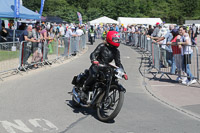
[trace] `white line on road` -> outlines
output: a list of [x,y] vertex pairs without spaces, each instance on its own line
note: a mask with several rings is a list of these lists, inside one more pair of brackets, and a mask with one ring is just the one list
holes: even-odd
[[[2,125],[8,133],[18,133],[15,131],[16,129],[22,131],[20,132],[31,133],[34,131],[32,130],[27,126],[26,126],[24,122],[20,120],[14,120],[15,123],[13,123],[6,121],[0,121],[0,125],[1,123]],[[28,120],[31,125],[33,125],[33,127],[38,129],[44,132],[46,131],[50,132],[54,132],[58,130],[58,129],[54,124],[47,120],[43,119],[30,119]],[[40,125],[46,125],[48,127],[50,128],[45,128]]]
[[[14,119],[15,123],[13,123],[6,121],[0,121],[0,122],[5,129],[8,133],[16,133],[13,128],[17,129],[26,133],[29,133],[34,132],[26,126],[21,120],[15,120]],[[16,123],[18,124],[15,124]]]

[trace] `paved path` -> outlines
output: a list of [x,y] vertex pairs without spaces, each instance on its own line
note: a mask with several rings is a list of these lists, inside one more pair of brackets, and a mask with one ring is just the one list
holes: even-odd
[[[175,81],[177,77],[178,76],[174,76],[170,75],[170,77],[173,79],[171,80],[166,76],[162,77],[161,81],[159,78],[162,75],[160,74],[156,75],[157,79],[152,79],[153,77],[154,76],[150,74],[143,70],[146,69],[146,70],[149,68],[145,67],[145,64],[142,64],[143,67],[142,68],[143,74],[148,78],[144,78],[144,79],[148,84],[147,90],[155,97],[164,103],[172,107],[176,108],[181,111],[184,112],[189,115],[198,119],[200,119],[200,84],[198,83],[188,86],[181,84]],[[200,36],[198,36],[197,43],[198,44],[197,46],[199,49],[200,40]],[[196,63],[194,61],[194,59],[192,63]],[[194,57],[196,58],[195,54]],[[138,49],[135,50],[138,51]],[[144,59],[143,62],[145,62]]]
[[103,123],[97,120],[95,111],[87,108],[75,109],[70,106],[71,96],[67,92],[71,91],[72,87],[71,82],[73,76],[78,74],[90,66],[89,56],[99,42],[98,40],[93,46],[89,45],[88,52],[81,56],[67,63],[44,68],[39,70],[31,71],[26,74],[13,76],[3,82],[0,82],[0,133],[69,133],[85,133],[83,132],[91,133],[95,132],[96,133],[199,133],[200,129],[200,121],[160,102],[153,97],[146,91],[144,79],[140,74],[139,69],[141,56],[134,50],[129,47],[122,45],[120,47],[121,55],[121,59],[125,69],[129,77],[128,81],[121,80],[122,85],[127,89],[123,107],[120,113],[112,123]]

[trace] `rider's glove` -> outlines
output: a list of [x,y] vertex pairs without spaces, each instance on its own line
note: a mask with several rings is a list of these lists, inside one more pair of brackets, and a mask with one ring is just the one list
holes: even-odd
[[97,61],[92,61],[93,64],[98,65],[99,65],[99,62]]
[[127,80],[128,80],[128,78],[127,74],[124,74],[124,79]]

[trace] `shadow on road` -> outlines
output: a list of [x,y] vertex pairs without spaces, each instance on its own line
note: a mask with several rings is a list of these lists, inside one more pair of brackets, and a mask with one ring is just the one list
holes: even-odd
[[[96,109],[97,108],[89,107],[74,107],[71,100],[66,100],[66,104],[70,107],[72,108],[74,113],[82,113],[84,115],[88,115],[89,116],[90,115],[94,117],[95,119],[99,120],[97,116]],[[115,120],[110,121],[106,122],[107,123],[115,123]]]

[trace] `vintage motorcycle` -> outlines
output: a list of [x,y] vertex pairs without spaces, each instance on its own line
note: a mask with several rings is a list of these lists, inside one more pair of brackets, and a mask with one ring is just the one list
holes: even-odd
[[98,72],[96,81],[90,88],[87,95],[82,90],[85,81],[89,75],[89,70],[86,69],[84,73],[81,73],[73,78],[72,83],[74,86],[72,90],[72,102],[73,106],[78,107],[91,107],[95,108],[97,112],[97,116],[100,121],[107,122],[114,119],[117,116],[121,109],[123,104],[124,98],[124,94],[127,90],[120,84],[119,83],[119,79],[123,78],[125,73],[122,69],[110,64],[108,65],[99,64],[98,66],[99,72]]
[[90,42],[92,46],[94,42],[94,36],[95,38],[94,33],[90,33]]

